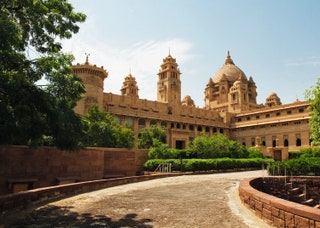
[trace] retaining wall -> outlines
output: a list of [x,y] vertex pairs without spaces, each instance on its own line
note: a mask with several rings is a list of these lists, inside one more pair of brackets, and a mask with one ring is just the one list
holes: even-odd
[[264,220],[268,223],[272,225],[277,227],[314,228],[320,228],[320,209],[315,208],[296,203],[279,198],[259,191],[252,187],[252,183],[254,182],[255,186],[259,180],[262,184],[262,178],[254,178],[250,179],[242,180],[239,185],[239,194],[240,198],[245,205],[253,211],[260,218]]
[[147,175],[108,179],[97,180],[84,182],[75,183],[56,186],[35,189],[16,193],[0,196],[0,214],[5,211],[10,210],[16,208],[25,208],[33,204],[53,199],[56,199],[68,196],[109,187],[125,184],[143,181],[159,178],[181,175],[177,173],[176,174],[170,173],[172,174],[167,174]]

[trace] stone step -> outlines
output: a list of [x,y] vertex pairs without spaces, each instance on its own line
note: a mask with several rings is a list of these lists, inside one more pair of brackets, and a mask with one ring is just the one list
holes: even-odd
[[298,194],[301,190],[300,188],[293,188],[288,190],[289,194],[294,195]]
[[310,206],[314,203],[314,199],[310,198],[312,199],[305,200],[307,201],[301,202],[304,204]]

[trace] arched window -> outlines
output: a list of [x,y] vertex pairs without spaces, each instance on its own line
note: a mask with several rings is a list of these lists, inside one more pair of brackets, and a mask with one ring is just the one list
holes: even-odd
[[276,147],[276,140],[273,140],[272,143],[272,147]]
[[266,143],[263,139],[262,144],[262,146],[266,146]]
[[287,147],[288,147],[289,143],[288,144],[288,139],[285,139],[284,142],[284,146]]
[[205,130],[206,132],[210,132],[210,128],[207,126],[206,125]]
[[145,119],[139,119],[138,121],[138,125],[141,126],[145,126],[146,122]]
[[213,131],[214,134],[215,132],[216,134],[217,130],[214,126]]
[[221,129],[219,131],[222,135],[224,131],[225,130]]
[[296,146],[301,146],[301,140],[302,139],[298,138],[296,140]]
[[198,131],[202,131],[202,126],[198,126],[197,129]]
[[162,127],[166,127],[167,125],[167,123],[163,121],[162,120],[161,125]]
[[126,118],[126,123],[131,126],[133,125],[133,119],[129,117]]
[[150,126],[157,126],[157,121],[155,120],[151,120],[150,122]]

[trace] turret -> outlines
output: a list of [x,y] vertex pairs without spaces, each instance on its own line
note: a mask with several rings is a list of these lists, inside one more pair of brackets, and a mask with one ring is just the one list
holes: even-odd
[[171,104],[181,104],[181,85],[180,76],[181,74],[175,59],[169,54],[165,59],[164,59],[158,74],[157,97],[157,101],[160,102]]
[[125,79],[123,83],[123,85],[121,89],[121,95],[125,96],[129,96],[138,98],[139,97],[138,92],[139,91],[135,77],[134,78],[131,74],[131,72]]
[[72,66],[72,72],[82,79],[86,90],[84,97],[78,102],[74,110],[77,114],[83,115],[87,113],[92,104],[96,103],[101,108],[103,108],[103,95],[104,79],[108,77],[108,72],[101,66],[100,68],[95,65],[91,65],[88,60],[88,55],[87,55],[85,64],[79,64]]

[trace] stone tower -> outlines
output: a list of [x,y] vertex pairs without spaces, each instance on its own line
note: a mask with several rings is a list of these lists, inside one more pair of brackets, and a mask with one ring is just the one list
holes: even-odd
[[181,103],[181,85],[180,76],[181,74],[175,59],[170,54],[164,59],[158,74],[157,93],[157,101],[160,102],[167,103],[171,105],[180,105]]
[[210,78],[208,83],[205,89],[205,108],[223,112],[227,111],[231,113],[237,113],[254,109],[258,107],[256,100],[257,95],[255,82],[253,80],[251,76],[248,81],[246,76],[242,70],[233,63],[229,50],[224,64],[218,71],[213,78]]
[[94,65],[89,64],[88,59],[88,55],[84,64],[79,64],[72,66],[72,73],[76,74],[77,76],[81,78],[85,86],[86,92],[84,96],[77,104],[74,110],[77,114],[83,115],[87,113],[92,104],[98,104],[99,108],[103,108],[103,93],[104,79],[108,77],[108,72],[102,67],[98,67]]
[[129,96],[138,98],[139,97],[138,92],[139,91],[135,77],[132,76],[131,73],[127,76],[126,76],[121,89],[121,95],[125,96]]

